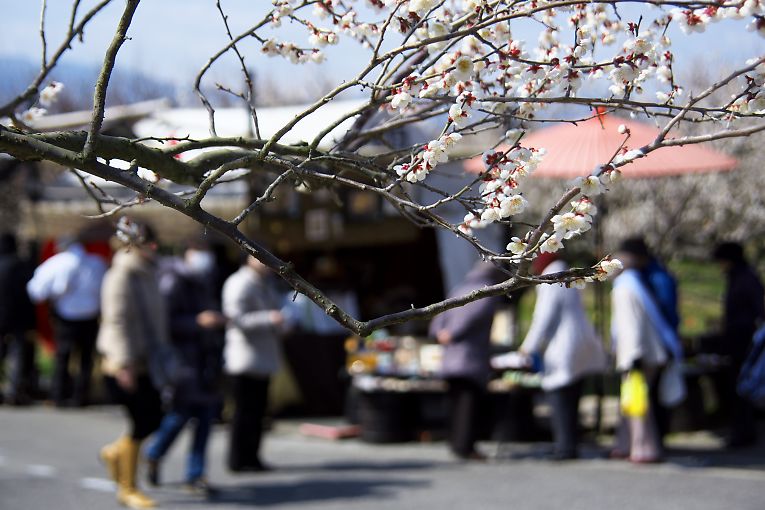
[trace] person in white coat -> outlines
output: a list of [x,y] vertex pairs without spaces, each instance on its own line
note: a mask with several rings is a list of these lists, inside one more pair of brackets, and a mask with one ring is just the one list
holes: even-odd
[[268,470],[267,466],[260,460],[260,447],[263,429],[263,421],[267,407],[267,397],[270,377],[278,371],[284,319],[280,310],[282,305],[282,294],[275,285],[273,276],[269,268],[250,255],[239,270],[228,278],[223,287],[223,311],[228,320],[224,352],[224,369],[230,379],[234,410],[231,422],[228,461],[229,470],[236,472]]
[[[606,358],[601,342],[586,315],[579,290],[559,284],[541,284],[536,287],[536,302],[531,325],[519,350],[530,360],[535,356],[541,357],[542,385],[552,409],[551,419],[555,445],[551,458],[555,460],[572,459],[578,457],[578,411],[584,378],[589,375],[602,372],[606,364]],[[542,254],[534,262],[533,271],[545,275],[568,270],[568,265],[552,254]]]
[[611,333],[616,357],[616,369],[625,376],[634,369],[643,372],[648,388],[649,406],[645,416],[635,417],[622,416],[617,433],[615,446],[610,455],[614,458],[626,458],[635,463],[659,462],[663,454],[662,433],[659,420],[661,411],[658,394],[659,382],[664,367],[671,358],[680,359],[682,355],[682,348],[674,329],[665,321],[640,272],[645,256],[633,243],[624,241],[616,255],[625,268],[613,281]]

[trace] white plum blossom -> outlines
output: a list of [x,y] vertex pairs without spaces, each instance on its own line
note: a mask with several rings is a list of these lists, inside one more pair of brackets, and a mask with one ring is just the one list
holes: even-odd
[[573,209],[573,212],[580,214],[594,216],[597,212],[597,208],[589,198],[583,197],[570,203]]
[[473,62],[470,57],[466,56],[461,56],[455,61],[453,74],[458,80],[465,81],[469,80],[473,74],[474,68]]
[[411,103],[413,98],[406,90],[400,90],[392,96],[390,104],[393,109],[402,109],[407,107]]
[[261,47],[261,51],[265,54],[270,57],[274,57],[275,56],[280,55],[280,47],[279,42],[272,38],[267,40],[263,43]]
[[673,76],[671,68],[665,65],[663,65],[658,67],[656,71],[656,75],[659,81],[664,83],[668,83],[671,81]]
[[579,187],[582,194],[588,196],[594,196],[598,195],[602,193],[604,189],[600,179],[596,176],[590,176],[577,178],[574,184]]
[[453,104],[449,110],[449,119],[458,127],[462,128],[469,124],[470,120],[470,115],[468,111],[464,108],[458,104]]
[[554,253],[562,249],[563,245],[562,240],[555,236],[548,236],[540,246],[539,251],[542,253]]
[[518,237],[512,237],[510,243],[507,244],[506,249],[510,252],[515,255],[522,255],[526,251],[528,247],[528,243],[522,240]]
[[592,220],[591,216],[584,214],[580,214],[573,212],[566,213],[553,216],[551,220],[556,236],[560,238],[569,239],[590,229]]
[[486,0],[463,0],[463,4],[465,11],[474,11],[479,8],[483,6],[486,2]]
[[445,135],[440,139],[446,147],[448,149],[458,143],[463,137],[459,132],[453,132]]
[[57,96],[60,94],[64,87],[63,83],[53,81],[40,91],[39,98],[39,103],[44,107],[49,107],[57,100]]
[[415,183],[423,180],[427,177],[428,173],[427,169],[421,164],[403,164],[394,166],[394,169],[400,178],[402,177],[409,182]]
[[490,223],[498,221],[502,218],[501,211],[497,208],[493,207],[489,207],[484,209],[481,213],[481,221],[485,223]]
[[484,227],[487,225],[478,217],[474,213],[469,213],[464,216],[463,223],[458,226],[459,230],[464,233],[470,235],[472,234],[473,229],[479,229]]
[[500,201],[500,214],[502,218],[508,217],[522,213],[528,207],[528,201],[521,194],[515,194],[508,196],[504,196]]
[[434,168],[439,163],[443,163],[448,161],[447,148],[446,144],[440,140],[435,140],[428,143],[422,155],[423,160],[428,168]]
[[417,14],[421,16],[425,15],[429,11],[439,2],[436,0],[410,0],[409,5],[409,11]]
[[694,32],[704,32],[710,20],[709,15],[703,10],[692,10],[676,8],[672,12],[672,18],[680,27],[683,32],[687,34]]
[[623,265],[621,261],[617,259],[608,257],[602,260],[595,266],[597,273],[592,277],[597,280],[603,281],[616,275],[623,269]]
[[29,124],[34,122],[42,117],[47,114],[46,108],[32,107],[22,112],[21,117],[22,122]]
[[618,155],[613,159],[613,163],[621,165],[628,163],[636,159],[643,157],[645,154],[639,149],[634,149],[626,152],[626,153]]

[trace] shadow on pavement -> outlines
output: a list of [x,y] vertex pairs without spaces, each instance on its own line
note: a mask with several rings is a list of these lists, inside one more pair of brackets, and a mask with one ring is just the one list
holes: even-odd
[[667,450],[667,459],[669,463],[691,468],[697,467],[702,468],[710,467],[761,470],[765,471],[765,444],[761,442],[751,447],[731,450],[719,449],[684,448],[672,447]]
[[281,472],[305,472],[328,471],[379,471],[386,472],[416,470],[425,470],[443,466],[449,463],[441,463],[425,461],[392,461],[386,462],[341,461],[337,462],[327,462],[319,464],[305,464],[307,465],[293,464],[277,468]]
[[249,506],[270,506],[311,502],[361,498],[389,498],[395,496],[396,492],[403,489],[426,488],[430,485],[430,481],[422,481],[402,479],[310,479],[304,480],[282,482],[266,481],[255,484],[251,483],[232,486],[216,486],[215,491],[205,500],[197,502],[205,507],[218,504]]

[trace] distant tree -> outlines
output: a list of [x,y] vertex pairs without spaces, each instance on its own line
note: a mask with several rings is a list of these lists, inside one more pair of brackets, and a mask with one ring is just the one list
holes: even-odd
[[[666,30],[674,25],[690,35],[721,19],[738,27],[744,52],[747,26],[755,38],[765,32],[765,6],[757,0],[675,1],[459,0],[275,0],[269,12],[240,33],[232,32],[221,0],[215,2],[231,41],[214,54],[195,79],[194,88],[210,119],[210,136],[203,139],[154,139],[152,143],[107,136],[101,132],[105,104],[120,47],[143,34],[129,31],[139,0],[127,0],[95,85],[91,122],[86,131],[37,133],[33,122],[54,99],[62,85],[50,83],[53,70],[91,20],[116,0],[103,0],[86,12],[75,0],[66,35],[60,45],[47,47],[44,9],[39,31],[45,48],[40,70],[22,93],[0,106],[0,115],[9,117],[10,125],[0,128],[0,150],[20,159],[44,159],[119,183],[161,204],[177,210],[232,239],[351,330],[360,334],[410,319],[430,317],[446,309],[541,282],[555,281],[575,285],[609,276],[620,264],[607,258],[592,266],[536,278],[529,273],[531,260],[541,252],[559,250],[573,238],[589,230],[594,212],[591,199],[612,187],[622,168],[662,147],[749,136],[765,129],[765,58],[759,55],[734,72],[719,74],[707,88],[682,87],[673,73],[676,57]],[[364,321],[349,316],[288,264],[244,234],[239,227],[249,215],[271,199],[279,187],[345,187],[375,193],[420,226],[448,230],[474,246],[477,252],[506,272],[506,281],[465,296]],[[610,159],[592,169],[592,174],[571,184],[556,198],[545,197],[544,212],[531,223],[515,220],[529,205],[523,193],[525,182],[544,155],[544,148],[523,146],[524,131],[540,123],[561,122],[556,105],[578,105],[649,116],[663,125],[655,140],[643,147],[631,147],[629,130],[621,129],[625,140]],[[344,39],[355,40],[369,51],[366,60],[343,63],[358,70],[354,77],[340,82],[270,137],[261,136],[252,76],[248,71],[246,50],[254,42],[262,55],[306,65],[320,65],[326,59],[321,48]],[[203,197],[233,169],[269,176],[272,185],[234,218],[215,217],[202,207]],[[468,153],[468,134],[500,132],[482,148],[486,168],[471,184],[451,193],[430,184],[444,164]],[[366,102],[304,144],[286,144],[283,139],[301,120],[351,90],[365,95]],[[218,137],[210,86],[235,96],[251,113],[254,137]],[[441,132],[426,143],[367,152],[361,148],[405,127],[419,125],[427,120],[441,123]],[[497,223],[512,226],[517,234],[502,252],[494,252],[474,238],[473,230]],[[226,54],[241,63],[242,76],[227,84],[211,85],[206,81],[211,69]],[[285,40],[279,31],[282,22],[305,28],[307,43]],[[345,119],[355,119],[351,129],[329,149],[321,142]],[[686,123],[708,127],[704,134],[670,138],[670,130]],[[465,214],[462,222],[450,223],[438,212],[445,204],[461,206]],[[154,177],[195,187],[193,192],[175,195],[156,182]],[[536,41],[519,40],[513,33],[518,25],[538,28]],[[188,159],[175,158],[194,149],[208,149]],[[436,201],[418,201],[418,197],[436,195]],[[734,90],[733,97],[716,94],[722,90]],[[413,257],[411,264],[433,264]],[[719,197],[734,203],[737,197]]]

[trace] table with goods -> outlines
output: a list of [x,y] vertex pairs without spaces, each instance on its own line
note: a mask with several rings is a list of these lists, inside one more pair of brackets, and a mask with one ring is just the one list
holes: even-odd
[[[351,380],[351,390],[349,418],[360,425],[362,440],[374,443],[386,443],[418,440],[422,441],[442,439],[446,432],[449,409],[447,394],[447,383],[440,375],[442,363],[443,347],[430,338],[410,336],[380,336],[371,338],[351,338],[346,341],[347,362],[346,368]],[[537,432],[532,413],[534,398],[540,387],[540,375],[526,370],[502,370],[493,372],[487,387],[486,400],[481,422],[483,438],[503,441],[533,439]]]

